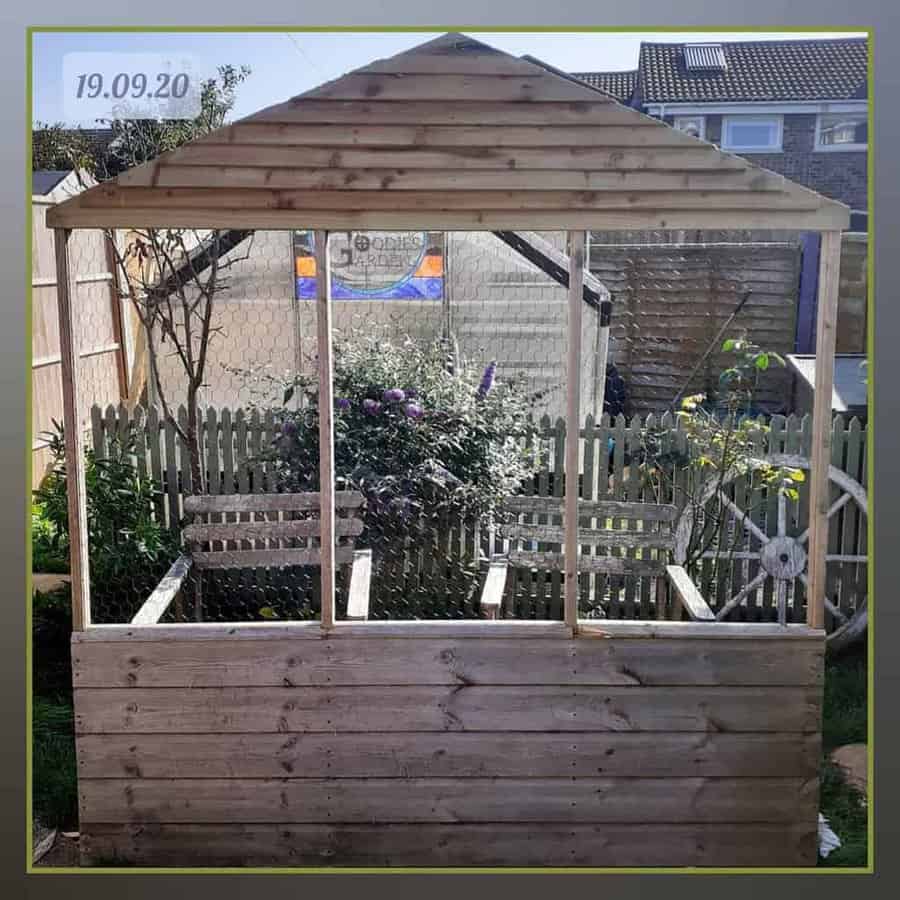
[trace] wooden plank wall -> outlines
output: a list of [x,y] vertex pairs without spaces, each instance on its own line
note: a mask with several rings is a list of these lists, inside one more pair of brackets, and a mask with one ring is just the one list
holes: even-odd
[[[80,230],[73,233],[71,259],[77,289],[75,335],[79,351],[84,403],[81,412],[83,426],[88,424],[89,404],[116,402],[125,398],[127,389],[121,319],[110,259],[107,255],[102,232],[94,230]],[[52,431],[52,421],[62,422],[62,392],[60,380],[60,353],[53,232],[44,225],[49,202],[36,196],[32,203],[32,488],[38,487],[51,461],[44,432]]]
[[[718,388],[718,376],[735,358],[716,349],[688,385],[686,380],[746,290],[753,294],[725,336],[736,336],[746,329],[750,338],[763,348],[783,354],[793,352],[800,265],[798,243],[708,244],[599,244],[593,234],[590,249],[590,270],[610,289],[614,305],[610,347],[613,360],[625,380],[634,414],[666,410],[678,391],[714,393]],[[761,380],[758,395],[761,408],[767,412],[785,412],[790,395],[790,378],[784,371],[772,369]]]
[[778,866],[815,864],[824,641],[810,631],[779,638],[733,637],[421,637],[321,636],[319,629],[261,637],[181,627],[184,635],[105,638],[95,630],[76,637],[73,647],[81,844],[85,864],[208,865],[341,865]]

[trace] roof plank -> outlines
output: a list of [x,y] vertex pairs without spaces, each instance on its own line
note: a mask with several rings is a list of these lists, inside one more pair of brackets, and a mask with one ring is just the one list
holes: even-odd
[[520,60],[459,34],[447,34],[404,53],[349,74],[121,174],[113,185],[100,185],[49,211],[50,227],[328,228],[458,228],[476,230],[530,230],[564,228],[841,228],[850,220],[847,208],[619,104],[590,87],[529,61]]

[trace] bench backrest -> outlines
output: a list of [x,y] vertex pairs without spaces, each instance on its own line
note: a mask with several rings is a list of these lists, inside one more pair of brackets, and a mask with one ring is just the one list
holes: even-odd
[[[203,495],[185,497],[185,514],[205,518],[183,527],[182,535],[190,555],[198,568],[233,568],[268,566],[320,565],[321,501],[319,492],[306,493]],[[335,495],[336,564],[347,564],[353,562],[354,540],[364,530],[359,511],[364,501],[363,495],[355,491],[338,491]]]
[[[578,571],[610,574],[663,575],[675,542],[674,531],[678,510],[674,505],[623,501],[579,501],[579,544]],[[509,543],[507,558],[511,564],[549,570],[564,570],[564,556],[562,550],[566,534],[562,523],[564,499],[556,497],[526,497],[518,496],[505,499],[503,508],[512,521],[500,527],[500,536]]]

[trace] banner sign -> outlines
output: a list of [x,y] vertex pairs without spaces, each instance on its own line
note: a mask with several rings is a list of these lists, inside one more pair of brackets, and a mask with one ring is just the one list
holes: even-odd
[[[443,298],[444,280],[444,241],[442,232],[351,231],[331,233],[330,242],[331,284],[332,298],[336,300],[438,300]],[[299,231],[294,233],[296,292],[298,299],[314,299],[316,295],[316,265],[313,247],[313,232]]]

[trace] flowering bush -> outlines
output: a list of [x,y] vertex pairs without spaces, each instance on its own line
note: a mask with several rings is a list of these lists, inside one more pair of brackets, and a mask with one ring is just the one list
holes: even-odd
[[[360,544],[389,546],[413,525],[448,516],[469,521],[479,516],[491,516],[504,495],[515,492],[532,471],[532,463],[521,447],[530,429],[529,398],[517,385],[500,379],[494,361],[485,370],[464,368],[453,371],[440,344],[424,346],[408,338],[399,342],[375,334],[336,341],[334,352],[334,429],[337,488],[361,490],[366,498],[366,531]],[[282,489],[298,491],[318,490],[318,388],[313,378],[293,381],[285,390],[283,404],[275,411],[281,428],[266,457],[273,462]],[[287,407],[299,390],[302,395],[298,410]]]
[[[686,439],[684,451],[676,451],[670,430],[666,426],[643,429],[640,469],[646,484],[657,497],[671,497],[674,502],[689,509],[691,529],[687,540],[685,565],[690,569],[717,544],[722,557],[741,548],[736,545],[744,536],[740,527],[730,529],[730,537],[725,533],[734,509],[733,486],[736,481],[745,481],[745,492],[759,488],[763,503],[770,492],[781,494],[793,502],[799,499],[799,486],[805,478],[802,470],[786,465],[776,465],[761,455],[770,427],[764,418],[754,414],[754,401],[760,375],[773,365],[784,366],[784,360],[776,353],[762,349],[744,335],[724,342],[721,350],[732,355],[732,362],[719,376],[720,395],[715,399],[699,394],[683,397],[677,413],[679,429]],[[745,503],[741,517],[750,518],[757,510]],[[707,572],[715,570],[718,560]]]

